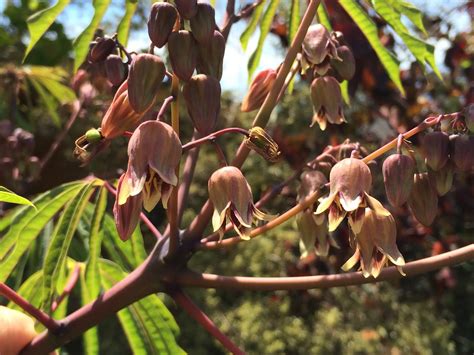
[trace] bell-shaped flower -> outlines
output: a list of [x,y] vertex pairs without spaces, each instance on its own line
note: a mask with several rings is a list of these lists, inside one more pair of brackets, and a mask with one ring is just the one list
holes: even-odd
[[325,130],[328,122],[334,124],[340,124],[345,122],[342,108],[343,100],[340,86],[337,80],[330,76],[326,76],[322,77],[319,77],[313,80],[310,89],[314,112],[313,119],[311,126],[318,122],[321,130]]
[[34,327],[34,320],[23,313],[0,305],[0,354],[5,355],[12,355],[19,354],[20,352],[37,334]]
[[373,209],[365,208],[362,213],[363,215],[361,227],[357,234],[352,231],[350,239],[351,245],[355,251],[353,255],[342,267],[343,271],[347,271],[360,261],[360,267],[365,278],[371,275],[375,278],[380,274],[382,267],[390,261],[394,264],[402,275],[404,274],[401,268],[405,263],[404,259],[396,244],[396,224],[392,214],[384,215],[377,214]]
[[381,216],[391,215],[382,205],[379,201],[368,194],[372,183],[372,176],[369,168],[362,160],[352,157],[341,160],[331,169],[330,176],[330,192],[328,197],[322,199],[316,210],[316,215],[321,214],[328,210],[329,231],[331,232],[335,230],[346,216],[349,215],[349,224],[354,232],[359,233],[364,215],[364,208],[368,207],[375,211],[375,213]]
[[271,89],[278,73],[273,69],[267,69],[262,71],[255,76],[251,83],[248,91],[242,102],[241,107],[241,111],[246,112],[250,112],[259,108],[260,108]]
[[[177,186],[178,180],[175,172],[179,164],[182,152],[182,146],[178,136],[170,125],[157,121],[148,121],[141,124],[134,132],[129,142],[128,149],[129,160],[127,169],[118,186],[116,207],[114,210],[118,228],[123,240],[128,239],[136,224],[138,209],[136,205],[140,206],[140,201],[143,201],[143,206],[147,211],[151,211],[161,199],[164,208],[167,208],[167,203],[173,187]],[[138,200],[129,200],[140,195]]]
[[[329,249],[328,230],[326,216],[321,214],[316,216],[313,212],[314,208],[313,204],[296,216],[296,221],[300,236],[300,246],[301,258],[304,258],[313,252],[321,256],[327,256]],[[327,179],[324,174],[318,171],[305,171],[300,175],[301,182],[298,190],[298,194],[297,198],[300,203],[303,201],[327,183]]]
[[212,221],[214,232],[218,231],[222,240],[227,221],[231,222],[235,230],[242,239],[248,240],[252,224],[256,220],[268,220],[273,217],[262,212],[254,205],[252,191],[246,179],[238,168],[232,166],[228,166],[219,169],[212,174],[208,182],[209,197],[214,206],[214,212]]
[[[135,196],[129,196],[123,204],[119,204],[119,198],[116,198],[113,210],[116,227],[120,238],[124,241],[128,240],[138,224],[143,202],[142,193]],[[123,181],[126,175],[123,173],[119,179],[117,190],[121,194],[125,195],[129,194],[129,189],[128,185],[123,186]]]
[[111,104],[103,118],[100,129],[102,136],[106,139],[112,139],[122,135],[125,131],[130,130],[136,127],[142,118],[142,114],[135,112],[130,104],[128,93],[128,81],[125,81],[119,88],[116,93]]

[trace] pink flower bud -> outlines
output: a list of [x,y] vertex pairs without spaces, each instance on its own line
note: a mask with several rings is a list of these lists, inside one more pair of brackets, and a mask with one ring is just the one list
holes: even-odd
[[452,158],[458,170],[463,172],[472,170],[474,166],[474,137],[466,135],[451,135],[452,154]]
[[95,63],[105,61],[108,56],[113,53],[116,47],[115,41],[111,38],[103,37],[99,37],[93,45],[90,51],[88,59],[91,63]]
[[159,89],[165,75],[166,69],[163,62],[160,57],[152,54],[140,54],[135,56],[131,64],[128,82],[128,93],[130,104],[134,111],[138,113],[143,113],[149,109],[153,104],[156,98]]
[[183,18],[188,20],[195,16],[197,12],[198,8],[197,4],[197,0],[175,0],[175,4],[177,8],[179,13]]
[[425,135],[423,139],[423,145],[422,147],[425,158],[426,164],[432,169],[436,171],[442,168],[446,163],[449,157],[449,137],[446,133],[442,132],[432,132]]
[[218,80],[220,80],[222,76],[222,71],[224,54],[225,50],[225,40],[223,36],[220,32],[216,30],[207,45],[199,45],[199,53],[197,63],[197,69],[198,73],[200,73],[212,76]]
[[316,24],[311,26],[310,26],[304,39],[302,46],[305,57],[309,63],[317,65],[321,63],[325,60],[327,56],[333,53],[335,54],[335,47],[331,40],[330,35],[326,28],[320,24]]
[[427,173],[414,174],[414,182],[411,195],[408,200],[408,204],[415,218],[423,225],[428,226],[432,224],[436,216],[438,208],[438,196],[430,181],[429,177]]
[[253,80],[247,93],[243,100],[241,107],[241,111],[245,112],[249,112],[260,108],[271,89],[274,82],[277,74],[275,70],[271,69],[266,69],[257,74],[257,75]]
[[168,42],[168,38],[172,31],[176,21],[178,17],[178,13],[176,9],[172,4],[165,2],[158,2],[153,4],[151,9],[149,18],[147,24],[148,28],[148,32],[150,39],[154,46],[161,48]]
[[332,67],[336,70],[342,80],[351,80],[355,73],[355,60],[352,52],[350,48],[344,45],[337,48],[337,55],[340,59],[333,58],[330,62]]
[[407,201],[411,192],[413,184],[413,176],[415,169],[415,164],[412,158],[406,155],[398,154],[392,154],[384,162],[382,168],[383,175],[386,194],[389,201],[393,206],[399,207]]
[[115,86],[119,86],[123,83],[127,76],[128,66],[123,62],[121,57],[117,55],[109,55],[106,60],[105,63],[107,78],[111,84]]
[[196,15],[191,18],[190,21],[191,32],[193,36],[200,45],[207,45],[210,41],[213,35],[214,31],[216,27],[215,20],[215,11],[213,7],[209,4],[205,2],[198,1],[197,7],[197,11]]
[[175,31],[171,33],[168,39],[168,44],[169,58],[174,72],[180,80],[187,81],[190,79],[196,67],[198,50],[196,42],[190,32],[185,30],[181,30],[179,31]]
[[213,77],[202,74],[199,74],[192,77],[183,87],[183,96],[187,106],[187,110],[193,122],[195,128],[203,135],[207,135],[213,132],[216,125],[220,108],[220,104],[221,88],[219,82]]

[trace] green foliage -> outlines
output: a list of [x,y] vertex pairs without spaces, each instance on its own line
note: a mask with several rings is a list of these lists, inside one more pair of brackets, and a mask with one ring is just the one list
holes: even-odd
[[25,198],[16,194],[8,189],[2,186],[0,186],[0,202],[12,203],[13,204],[28,205],[33,207],[36,208],[32,202]]
[[66,71],[59,67],[31,66],[26,66],[21,70],[27,80],[39,95],[52,119],[56,126],[61,126],[61,119],[58,113],[58,108],[59,104],[63,104],[70,103],[76,99],[74,91],[69,87],[63,84],[68,76]]
[[[127,308],[120,311],[117,315],[134,354],[183,354],[184,352],[176,342],[175,337],[179,334],[179,329],[172,316],[157,295],[151,295],[131,305]],[[100,264],[101,278],[103,287],[107,289],[126,276],[118,265],[106,260],[101,260]]]
[[87,204],[90,197],[94,191],[93,187],[98,182],[92,181],[83,186],[76,197],[68,204],[63,212],[54,232],[47,250],[43,266],[44,275],[43,290],[43,301],[45,309],[49,309],[54,296],[56,292],[56,288],[59,276],[63,268],[70,245],[82,214]]
[[241,44],[243,49],[246,50],[249,42],[250,38],[257,28],[258,25],[260,20],[261,14],[263,13],[264,7],[264,2],[261,2],[260,4],[256,6],[253,12],[252,17],[247,26],[240,37]]
[[421,19],[421,14],[418,13],[419,16],[415,16],[414,11],[412,7],[404,7],[397,1],[388,1],[372,0],[375,9],[390,25],[401,38],[409,50],[422,65],[423,69],[426,64],[430,65],[438,77],[441,78],[441,75],[436,65],[434,55],[434,46],[412,35],[405,25],[402,23],[401,18],[402,15],[412,14],[412,17],[423,31],[424,29]]
[[399,70],[399,63],[395,56],[384,47],[380,41],[377,28],[375,24],[369,16],[357,2],[356,0],[341,0],[339,2],[346,11],[352,18],[359,27],[369,42],[376,53],[389,76],[404,96],[405,92],[400,79]]
[[74,43],[75,60],[74,61],[74,72],[76,72],[85,59],[89,50],[89,45],[94,36],[94,34],[102,19],[107,9],[110,4],[111,0],[93,0],[94,14],[92,19],[88,26],[83,31],[75,40]]
[[258,42],[257,47],[250,57],[248,64],[248,76],[250,80],[260,61],[262,55],[264,42],[270,30],[272,22],[276,12],[280,0],[270,0],[270,1],[261,19],[260,24],[260,34]]
[[125,14],[121,20],[118,26],[117,31],[117,37],[121,44],[126,45],[128,40],[129,34],[132,18],[136,11],[138,5],[138,1],[126,0]]
[[27,21],[28,25],[28,29],[30,34],[30,42],[25,52],[23,60],[26,58],[38,41],[52,24],[59,15],[65,8],[69,4],[70,0],[58,0],[54,5],[46,9],[40,11],[29,17]]

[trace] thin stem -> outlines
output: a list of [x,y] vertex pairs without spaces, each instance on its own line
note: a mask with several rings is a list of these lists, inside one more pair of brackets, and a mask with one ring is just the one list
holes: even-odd
[[[301,46],[308,29],[314,18],[321,0],[310,0],[308,6],[299,26],[298,30],[283,62],[278,72],[273,85],[263,104],[260,108],[252,124],[253,127],[258,126],[264,128],[267,124],[271,114],[278,101],[277,101],[280,93],[285,83],[287,77],[297,56],[301,49]],[[239,167],[242,165],[249,153],[249,149],[243,144],[241,144],[232,165]]]
[[[260,227],[253,229],[250,233],[249,237],[253,238],[270,230],[276,227],[285,222],[314,203],[322,194],[321,190],[319,190],[313,194],[303,201],[281,215],[273,219],[264,225]],[[210,241],[212,242],[206,242],[200,245],[201,248],[206,249],[213,249],[222,248],[237,244],[243,241],[239,236],[236,236],[225,239],[220,242]]]
[[226,10],[224,16],[222,30],[221,32],[225,39],[227,41],[232,25],[235,21],[235,12],[234,14],[235,6],[235,0],[227,0]]
[[73,270],[70,275],[68,280],[61,294],[57,299],[53,301],[51,308],[51,311],[54,312],[59,306],[64,299],[69,296],[72,291],[77,283],[79,279],[81,268],[79,263],[76,263],[76,264]]
[[[314,18],[321,0],[310,0],[307,8],[294,39],[278,72],[274,83],[270,91],[256,116],[252,126],[257,126],[265,128],[271,113],[276,105],[278,96],[282,88],[300,49],[306,33]],[[207,201],[203,206],[199,213],[192,222],[183,237],[191,242],[200,240],[204,231],[210,220],[212,215],[212,204]],[[250,152],[249,148],[243,142],[239,147],[236,156],[232,162],[232,166],[241,167]]]
[[57,333],[60,328],[60,323],[55,320],[47,314],[41,310],[32,305],[29,301],[25,299],[4,283],[0,283],[0,294],[20,307],[29,314],[37,320],[53,333]]
[[[416,134],[421,132],[428,128],[437,124],[443,119],[449,119],[451,115],[441,115],[436,117],[432,116],[427,118],[417,126],[407,132],[403,134],[403,139],[408,139]],[[384,154],[390,150],[396,147],[399,139],[398,135],[397,138],[395,138],[391,141],[373,152],[367,156],[362,159],[365,163],[367,163],[375,159]]]
[[224,346],[227,350],[233,354],[246,354],[224,334],[220,331],[211,319],[196,305],[192,301],[188,296],[181,291],[178,290],[171,293],[170,294],[174,301],[194,319],[207,331]]
[[[179,285],[187,287],[212,288],[241,290],[264,290],[268,291],[283,290],[303,290],[317,288],[321,288],[342,287],[398,279],[403,277],[398,271],[396,267],[392,267],[384,268],[381,273],[377,278],[365,278],[361,272],[356,272],[340,274],[296,277],[258,277],[226,276],[210,274],[201,274],[190,271],[185,271],[176,275],[176,281]],[[418,275],[446,267],[474,260],[474,243],[470,245],[448,252],[410,262],[402,267],[407,277]]]
[[[140,218],[154,236],[159,240],[163,238],[162,234],[159,231],[143,212],[140,213]],[[108,191],[115,196],[117,194],[116,190],[108,181],[104,181],[104,185],[107,190]]]
[[[189,193],[190,188],[197,162],[199,157],[200,148],[199,145],[196,149],[192,149],[188,154],[184,166],[182,176],[181,183],[178,190],[178,225],[180,225],[182,220],[186,203]],[[200,133],[195,129],[193,136],[192,142],[199,139]]]
[[248,138],[249,133],[247,130],[237,127],[229,127],[212,133],[206,136],[192,141],[184,145],[183,146],[183,151],[185,151],[193,149],[203,144],[208,143],[213,141],[218,137],[225,134],[232,133],[238,133],[243,135]]
[[[166,257],[167,259],[172,257],[175,253],[178,247],[179,243],[178,207],[178,187],[173,187],[170,198],[167,212],[169,224],[170,236],[168,253]],[[171,103],[171,120],[172,126],[179,138],[180,131],[179,110],[179,78],[173,73],[171,93],[174,99]],[[179,164],[175,171],[179,181]]]
[[224,153],[222,149],[218,143],[214,141],[212,141],[214,147],[219,161],[220,167],[223,167],[228,166],[227,160]]
[[68,121],[65,126],[63,130],[59,133],[47,152],[40,161],[38,174],[39,176],[46,165],[53,156],[59,147],[62,142],[66,137],[69,131],[77,119],[82,108],[82,101],[77,100],[72,103],[72,111]]
[[168,108],[170,104],[174,99],[174,97],[173,96],[169,96],[164,100],[160,109],[157,115],[156,119],[157,121],[161,121],[163,117],[165,112]]

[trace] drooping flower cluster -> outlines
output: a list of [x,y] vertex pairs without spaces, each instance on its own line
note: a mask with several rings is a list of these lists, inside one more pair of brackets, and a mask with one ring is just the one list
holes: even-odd
[[148,211],[152,210],[161,199],[164,208],[167,208],[167,203],[173,187],[177,186],[178,180],[175,171],[180,161],[182,150],[181,142],[171,126],[158,121],[147,121],[139,126],[135,131],[129,141],[128,150],[129,159],[127,171],[120,178],[117,191],[117,196],[114,208],[114,214],[117,227],[120,236],[123,240],[127,240],[133,232],[138,222],[142,206]]
[[[301,258],[304,258],[313,252],[321,256],[327,256],[329,251],[330,244],[337,247],[337,243],[330,237],[328,237],[328,229],[326,216],[322,214],[316,215],[314,212],[314,203],[297,215],[296,220],[300,235],[300,243]],[[314,193],[322,188],[327,182],[325,175],[318,171],[306,171],[301,174],[301,181],[297,197],[300,204],[307,198]]]
[[208,182],[209,197],[214,206],[214,213],[212,219],[212,223],[214,232],[218,231],[221,239],[223,238],[226,224],[228,222],[232,223],[234,229],[242,239],[250,239],[250,232],[252,224],[255,220],[268,220],[273,217],[266,214],[261,211],[254,205],[252,191],[246,179],[238,168],[231,166],[226,166],[215,171],[211,176]]
[[361,260],[361,268],[365,277],[370,275],[377,277],[384,264],[389,260],[397,266],[404,265],[404,261],[396,245],[396,228],[394,220],[389,211],[385,209],[379,201],[368,194],[371,188],[372,180],[370,169],[362,160],[352,157],[341,160],[333,167],[330,173],[330,192],[328,197],[322,199],[315,213],[319,216],[328,210],[328,230],[333,232],[347,215],[351,232],[352,244],[356,254],[345,264],[345,269],[352,267],[357,261]]
[[351,50],[345,43],[342,33],[338,32],[329,32],[321,23],[310,26],[303,42],[301,62],[302,74],[312,81],[311,86],[311,98],[313,105],[314,113],[311,126],[317,122],[321,130],[325,130],[327,123],[338,124],[345,122],[345,120],[342,109],[342,94],[339,82],[351,79],[355,73],[355,60]]

